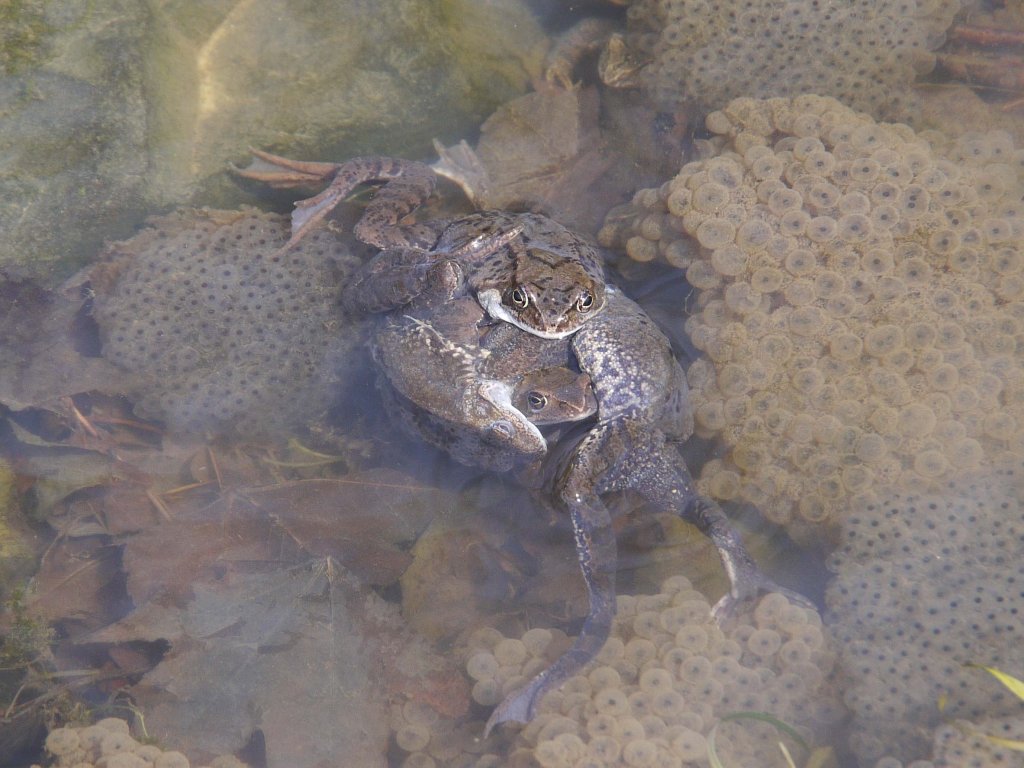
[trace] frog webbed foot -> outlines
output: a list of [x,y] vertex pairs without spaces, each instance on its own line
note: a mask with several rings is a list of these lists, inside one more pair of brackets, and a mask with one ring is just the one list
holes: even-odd
[[494,709],[485,726],[484,737],[488,736],[494,727],[506,722],[528,723],[533,719],[539,701],[543,693],[547,691],[546,680],[542,673],[534,678],[526,685],[512,692]]
[[818,608],[810,599],[796,591],[783,587],[759,571],[757,571],[737,581],[732,590],[717,601],[711,610],[716,622],[720,623],[735,616],[739,608],[746,602],[755,600],[764,594],[773,593],[779,593],[786,597],[793,605],[818,612]]
[[734,614],[741,604],[768,592],[779,592],[802,607],[818,610],[810,600],[797,592],[782,587],[762,572],[746,549],[738,533],[717,503],[711,499],[694,493],[684,506],[683,518],[696,525],[714,543],[730,582],[730,591],[717,602],[711,611],[718,622]]

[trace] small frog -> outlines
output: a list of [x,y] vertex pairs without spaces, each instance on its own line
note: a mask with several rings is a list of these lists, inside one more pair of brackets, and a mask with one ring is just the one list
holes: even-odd
[[465,297],[445,303],[434,312],[431,304],[422,302],[408,314],[398,312],[382,321],[372,338],[372,349],[381,374],[385,406],[411,433],[448,452],[458,462],[500,471],[523,467],[544,455],[547,445],[537,426],[581,420],[596,414],[597,406],[588,376],[568,367],[568,355],[551,354],[552,343],[520,331],[501,357],[478,345],[486,318],[476,301]]
[[296,203],[289,246],[322,220],[358,185],[375,180],[388,181],[372,199],[354,230],[358,239],[382,249],[346,289],[347,302],[358,310],[376,312],[401,308],[425,291],[445,285],[444,299],[467,292],[473,295],[493,319],[503,320],[539,337],[557,339],[571,335],[602,310],[605,302],[603,264],[597,249],[585,239],[540,214],[484,211],[450,219],[416,223],[409,220],[410,214],[433,193],[437,178],[428,165],[412,161],[381,157],[359,157],[340,164],[300,162],[254,150],[255,157],[277,170],[246,169],[239,174],[280,187],[328,181],[329,187],[315,197]]

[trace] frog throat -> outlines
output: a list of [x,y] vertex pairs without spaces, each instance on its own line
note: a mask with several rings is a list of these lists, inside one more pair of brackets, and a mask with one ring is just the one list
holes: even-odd
[[525,323],[518,317],[510,312],[501,300],[501,294],[495,288],[478,291],[477,298],[481,306],[493,319],[507,322],[534,336],[547,339],[563,339],[578,331],[578,326],[559,331],[553,331],[533,326]]

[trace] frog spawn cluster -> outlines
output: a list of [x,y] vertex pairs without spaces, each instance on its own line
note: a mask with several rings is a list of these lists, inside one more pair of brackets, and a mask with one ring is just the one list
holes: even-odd
[[[190,762],[183,753],[171,750],[165,751],[154,745],[141,744],[130,736],[128,723],[118,718],[106,718],[91,726],[79,727],[63,727],[55,729],[48,734],[45,745],[47,751],[54,759],[53,768],[138,768],[189,768]],[[246,768],[245,764],[231,756],[222,756],[209,763],[209,768]]]
[[[844,714],[841,704],[830,695],[827,680],[835,660],[818,615],[790,604],[781,594],[768,595],[723,631],[712,619],[708,601],[682,576],[673,576],[656,595],[620,596],[611,636],[595,662],[542,700],[536,718],[514,737],[504,762],[485,750],[489,743],[466,741],[462,755],[446,754],[444,761],[430,750],[449,745],[458,729],[407,705],[395,721],[396,744],[410,753],[403,766],[425,768],[434,765],[473,766],[624,766],[647,768],[706,764],[706,735],[722,715],[737,710],[764,710],[801,727],[808,735],[834,724]],[[468,641],[466,671],[473,684],[473,698],[486,711],[563,652],[569,641],[562,632],[531,628],[520,637],[506,637],[493,628],[476,631]],[[727,765],[767,757],[775,747],[777,732],[762,723],[720,723],[719,752]],[[478,736],[479,722],[468,732]]]
[[97,289],[93,312],[100,329],[104,356],[139,377],[137,410],[142,416],[164,420],[174,430],[233,428],[246,435],[302,423],[329,405],[336,364],[353,340],[338,331],[341,278],[358,264],[331,232],[319,230],[285,252],[279,252],[287,239],[288,225],[282,216],[249,210],[241,212],[187,211],[151,220],[149,228],[110,249],[106,257],[116,264],[117,281],[108,289]]
[[[887,768],[893,759],[908,761],[932,756],[936,765],[1014,764],[985,761],[993,748],[971,747],[972,733],[1024,728],[1017,699],[983,671],[962,666],[974,662],[1016,672],[1024,663],[1024,620],[1018,607],[1024,602],[1024,506],[1022,502],[1024,466],[1018,460],[970,482],[950,483],[941,494],[893,493],[879,502],[849,513],[842,527],[842,542],[831,557],[830,567],[837,573],[827,592],[828,620],[840,653],[841,685],[846,703],[854,715],[851,746],[863,765],[872,765],[888,751]],[[959,736],[941,725],[957,719],[973,722],[967,736]],[[981,763],[969,762],[968,755],[980,755]]]
[[834,3],[817,0],[638,0],[629,7],[627,44],[638,59],[652,62],[641,72],[642,83],[662,105],[676,106],[687,97],[713,109],[740,95],[762,97],[812,93],[827,94],[852,107],[880,117],[905,119],[912,110],[910,85],[919,74],[930,71],[935,62],[929,51],[939,46],[960,4],[959,0],[871,0],[867,2]]
[[823,523],[836,524],[845,509],[871,501],[875,488],[935,488],[950,474],[969,473],[994,456],[1024,449],[1024,370],[1015,354],[1024,336],[1024,207],[1021,203],[1023,154],[1005,134],[966,134],[954,142],[935,132],[916,133],[904,124],[880,124],[828,98],[805,96],[788,99],[737,99],[706,120],[718,137],[719,155],[689,164],[659,189],[641,190],[628,206],[609,215],[600,240],[641,260],[660,258],[682,269],[700,294],[686,325],[694,344],[706,354],[688,372],[698,434],[721,436],[732,448],[727,456],[704,466],[699,486],[714,498],[748,500],[799,535]]

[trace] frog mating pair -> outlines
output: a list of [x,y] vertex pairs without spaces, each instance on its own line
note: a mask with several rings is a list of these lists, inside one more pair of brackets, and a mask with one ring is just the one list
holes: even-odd
[[[466,463],[504,470],[544,459],[544,473],[550,480],[540,499],[570,514],[578,559],[589,597],[589,612],[573,645],[559,658],[495,707],[485,731],[505,721],[529,722],[543,694],[558,687],[596,656],[607,639],[615,612],[616,540],[602,495],[627,490],[697,526],[714,543],[730,581],[730,591],[714,606],[716,616],[725,616],[739,602],[765,591],[781,591],[808,606],[806,599],[781,588],[759,570],[718,504],[696,492],[689,471],[667,439],[684,440],[693,432],[685,376],[663,334],[640,308],[605,280],[598,251],[585,240],[542,215],[486,211],[437,222],[413,223],[408,215],[434,191],[434,175],[426,164],[386,158],[357,158],[341,164],[301,163],[262,153],[256,155],[278,171],[245,171],[243,175],[280,186],[327,181],[326,191],[296,205],[291,242],[295,242],[362,182],[386,181],[355,228],[357,238],[384,249],[368,262],[346,295],[351,306],[367,312],[387,312],[373,341],[375,359],[392,392],[391,404],[416,433]],[[594,418],[590,427],[555,458],[530,417],[539,423]]]

